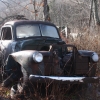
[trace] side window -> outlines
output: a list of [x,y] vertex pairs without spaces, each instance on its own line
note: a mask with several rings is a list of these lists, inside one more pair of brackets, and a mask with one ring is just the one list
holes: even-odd
[[11,28],[9,27],[5,27],[1,29],[3,30],[1,32],[2,38],[2,40],[11,40],[12,39]]

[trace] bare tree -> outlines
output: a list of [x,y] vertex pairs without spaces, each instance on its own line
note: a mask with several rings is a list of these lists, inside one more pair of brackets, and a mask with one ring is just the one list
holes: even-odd
[[44,2],[44,11],[43,9],[44,15],[44,20],[47,21],[51,21],[49,11],[49,7],[47,1],[48,0],[43,0]]
[[99,0],[93,0],[94,12],[95,20],[97,25],[100,25],[100,21],[98,13],[98,7],[97,3],[98,5],[97,1]]
[[43,20],[43,7],[44,3],[43,0],[38,1],[34,0],[33,2],[33,0],[29,0],[25,2],[24,1],[24,0],[22,1],[24,2],[20,2],[19,0],[19,2],[15,0],[8,1],[4,1],[0,0],[0,2],[2,2],[5,6],[4,10],[0,12],[0,17],[1,23],[7,20],[11,19],[11,16],[22,15],[26,16],[26,18],[34,20]]

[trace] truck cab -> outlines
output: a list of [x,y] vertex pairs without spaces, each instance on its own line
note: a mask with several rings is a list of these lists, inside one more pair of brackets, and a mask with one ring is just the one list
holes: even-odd
[[0,45],[2,53],[5,55],[4,58],[5,61],[10,53],[11,55],[11,53],[23,50],[49,50],[49,46],[54,43],[56,43],[60,41],[62,41],[59,34],[57,29],[55,25],[50,23],[38,21],[28,21],[24,20],[26,21],[11,21],[4,24],[1,29],[1,36]]

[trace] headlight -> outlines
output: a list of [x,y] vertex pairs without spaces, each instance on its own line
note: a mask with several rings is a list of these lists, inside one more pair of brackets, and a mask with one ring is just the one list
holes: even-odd
[[98,55],[96,54],[98,53],[93,53],[92,56],[92,60],[95,62],[97,62],[99,59]]
[[40,63],[38,62],[42,62],[43,58],[43,55],[41,53],[37,52],[36,51],[33,55],[33,59],[34,61]]

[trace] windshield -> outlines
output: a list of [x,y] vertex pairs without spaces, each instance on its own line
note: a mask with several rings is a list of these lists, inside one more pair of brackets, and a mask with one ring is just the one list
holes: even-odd
[[60,38],[59,37],[58,33],[55,27],[54,26],[42,25],[41,24],[41,28],[42,36],[52,37],[56,38]]
[[17,25],[16,32],[17,38],[21,38],[30,37],[37,36],[41,36],[40,32],[39,27],[38,25],[19,25],[18,27]]
[[59,38],[58,32],[57,31],[55,27],[53,26],[46,25],[40,24],[42,25],[36,24],[31,24],[27,25],[20,25],[16,27],[16,34],[17,38],[24,38],[38,36],[44,36],[48,37]]

